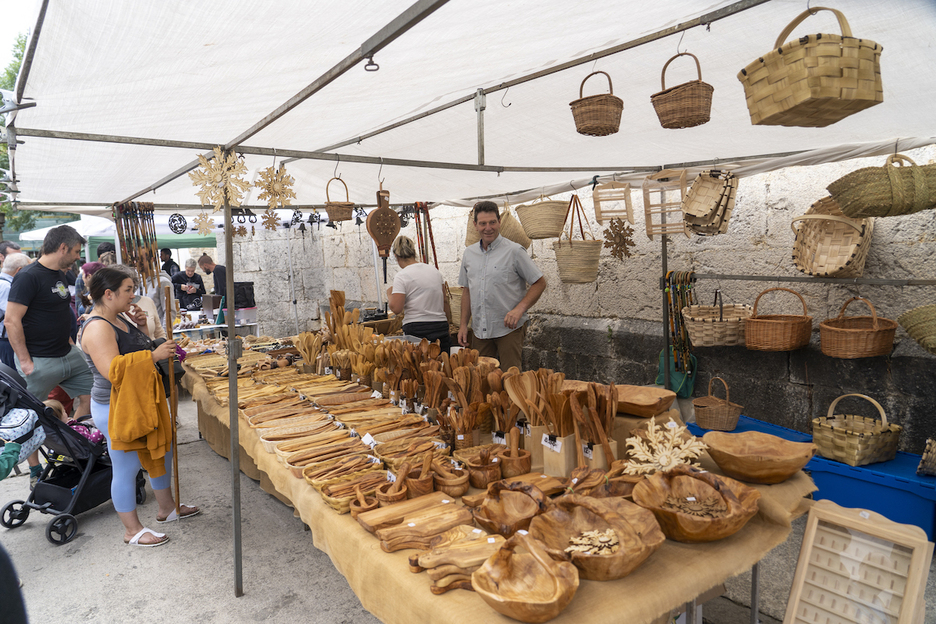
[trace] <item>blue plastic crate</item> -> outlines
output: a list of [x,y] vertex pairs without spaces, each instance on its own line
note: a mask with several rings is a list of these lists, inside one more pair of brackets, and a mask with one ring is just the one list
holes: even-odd
[[[932,542],[936,533],[936,477],[916,475],[916,469],[921,459],[920,455],[898,452],[894,460],[856,467],[817,456],[806,465],[805,470],[810,473],[819,490],[813,495],[816,500],[828,499],[844,507],[868,509],[879,513],[896,522],[920,526]],[[813,436],[776,425],[741,416],[737,427],[732,433],[759,431],[797,442],[810,442]],[[689,429],[695,436],[708,432],[691,422]]]

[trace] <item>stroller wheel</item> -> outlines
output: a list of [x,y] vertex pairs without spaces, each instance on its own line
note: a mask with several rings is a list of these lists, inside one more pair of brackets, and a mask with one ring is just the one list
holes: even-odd
[[29,514],[29,508],[25,506],[25,502],[21,500],[14,500],[6,504],[0,511],[0,525],[6,528],[10,529],[18,527],[24,524]]
[[46,537],[53,545],[63,545],[73,539],[77,533],[78,524],[76,518],[69,514],[61,514],[52,519],[48,524],[46,530]]

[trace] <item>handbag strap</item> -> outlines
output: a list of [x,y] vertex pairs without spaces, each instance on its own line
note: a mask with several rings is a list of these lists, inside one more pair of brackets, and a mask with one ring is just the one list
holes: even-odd
[[843,37],[852,37],[852,33],[848,22],[843,13],[835,9],[824,7],[814,7],[805,11],[797,16],[780,34],[775,44],[774,49],[780,49],[794,29],[807,18],[816,14],[820,11],[830,11],[836,16]]
[[[900,154],[895,154],[888,157],[885,165],[885,169],[889,179],[892,195],[891,207],[888,216],[905,214],[918,212],[928,207],[928,186],[926,177],[922,169],[911,159]],[[913,186],[912,194],[908,192],[898,170],[907,165],[911,171]]]
[[842,217],[834,215],[805,214],[792,220],[791,221],[791,228],[796,236],[800,233],[795,225],[797,222],[807,220],[822,220],[833,221],[846,224],[853,228],[861,234],[864,234],[864,226],[860,227],[854,222],[862,220],[858,219],[853,219],[846,217]]

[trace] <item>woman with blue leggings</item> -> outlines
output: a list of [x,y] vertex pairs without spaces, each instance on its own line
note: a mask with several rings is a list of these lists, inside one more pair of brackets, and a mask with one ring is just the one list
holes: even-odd
[[[89,293],[94,305],[93,312],[84,325],[80,343],[95,379],[91,394],[91,411],[94,422],[107,439],[113,472],[111,490],[113,503],[125,528],[124,542],[130,545],[152,547],[168,543],[168,537],[143,526],[138,516],[136,506],[136,476],[142,466],[137,451],[123,451],[114,449],[111,436],[113,422],[110,407],[111,381],[109,376],[111,364],[116,357],[151,349],[151,340],[146,333],[146,316],[140,309],[132,305],[134,294],[134,281],[123,268],[105,267],[94,273],[88,284]],[[157,522],[162,523],[197,515],[200,510],[196,507],[182,506],[179,515],[170,488],[171,474],[171,451],[164,456],[165,474],[150,481],[158,504]],[[175,351],[175,342],[168,340],[151,352],[153,363],[166,358]],[[126,320],[125,313],[133,322]]]

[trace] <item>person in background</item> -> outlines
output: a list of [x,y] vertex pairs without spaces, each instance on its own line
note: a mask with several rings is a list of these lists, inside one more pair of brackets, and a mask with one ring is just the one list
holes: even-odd
[[196,261],[190,258],[185,261],[185,270],[172,277],[171,280],[175,287],[175,294],[180,303],[181,308],[190,310],[199,309],[201,308],[200,300],[201,296],[207,294],[201,277],[195,273],[196,265]]
[[79,324],[84,321],[83,316],[91,312],[91,306],[87,305],[87,282],[95,272],[104,266],[101,262],[89,262],[82,265],[81,271],[78,282],[76,282],[76,298],[77,310],[79,314]]
[[170,287],[168,307],[171,316],[170,320],[174,323],[176,314],[174,290],[171,278],[165,271],[160,271],[158,277],[158,283],[154,285],[152,282],[147,281],[144,285],[145,290],[144,295],[150,298],[154,303],[160,324],[165,322],[166,315],[165,288]]
[[215,264],[210,256],[203,254],[198,261],[198,265],[205,273],[213,276],[214,286],[214,294],[224,297],[226,294],[226,268],[222,265]]
[[[43,242],[41,259],[21,269],[12,282],[4,322],[9,340],[14,351],[16,367],[26,380],[27,390],[36,397],[45,398],[55,386],[60,386],[72,398],[78,397],[75,419],[90,414],[90,394],[93,378],[81,352],[70,337],[74,316],[70,305],[64,272],[78,257],[85,240],[75,229],[66,224],[50,229]],[[42,473],[37,451],[28,458],[32,483]]]
[[436,268],[428,264],[417,261],[415,246],[412,240],[405,236],[400,236],[393,242],[392,251],[401,270],[394,276],[393,284],[387,291],[389,307],[395,314],[404,314],[403,330],[405,334],[427,339],[431,342],[439,340],[442,353],[449,353],[451,348],[451,339],[448,320],[450,313],[449,306],[443,290],[444,278]]
[[[501,369],[507,371],[511,366],[521,367],[523,342],[526,330],[527,311],[541,296],[547,285],[542,273],[526,253],[522,246],[499,235],[500,219],[497,205],[489,200],[474,204],[474,224],[481,238],[478,244],[471,245],[464,251],[458,284],[464,288],[462,295],[460,325],[458,336],[460,346],[477,349],[480,355],[499,358]],[[469,336],[468,322],[473,319],[472,335]]]
[[0,262],[5,261],[6,256],[18,253],[22,253],[20,246],[14,242],[5,240],[5,241],[0,242]]
[[101,243],[97,246],[96,253],[98,260],[101,261],[102,256],[106,253],[113,253],[116,259],[116,247],[114,243],[106,242]]
[[21,269],[31,263],[31,259],[23,253],[10,253],[4,261],[0,273],[0,362],[11,367],[15,367],[14,352],[9,340],[6,329],[2,321],[5,316],[11,286],[14,278]]
[[160,257],[162,261],[161,270],[166,272],[171,277],[180,272],[180,267],[172,258],[172,251],[168,248],[164,248],[160,250]]
[[[166,332],[163,324],[166,317],[159,315],[156,304],[151,297],[137,295],[132,299],[132,304],[142,310],[146,318],[146,333],[153,339],[166,338]],[[120,270],[133,280],[133,287],[136,294],[140,289],[140,279],[136,270],[126,265],[118,264],[113,267]],[[125,320],[130,321],[130,317],[125,317]]]

